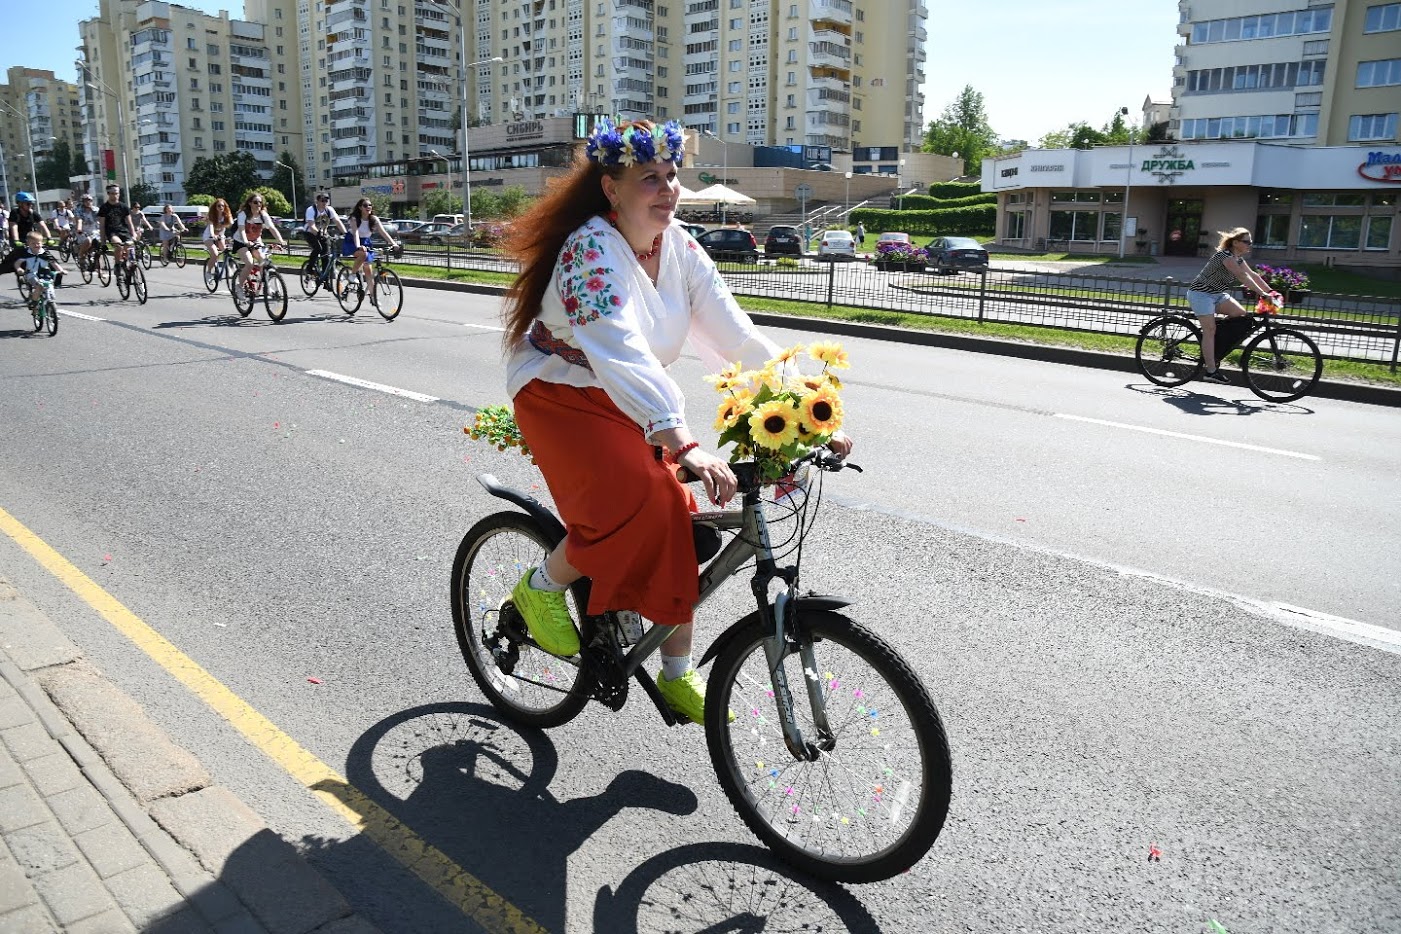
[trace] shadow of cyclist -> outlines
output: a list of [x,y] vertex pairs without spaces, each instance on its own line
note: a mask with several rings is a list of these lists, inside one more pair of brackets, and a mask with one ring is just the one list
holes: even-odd
[[464,883],[468,901],[487,905],[496,895],[549,931],[564,931],[569,857],[601,827],[625,808],[647,808],[675,815],[691,814],[699,804],[691,789],[634,769],[618,774],[601,794],[559,801],[548,788],[559,764],[553,744],[541,733],[517,731],[499,722],[490,707],[464,703],[441,703],[404,710],[379,722],[357,740],[346,761],[348,782],[472,877]]
[[1156,396],[1185,414],[1198,416],[1217,415],[1249,416],[1267,413],[1278,414],[1314,414],[1314,409],[1291,403],[1269,403],[1250,397],[1242,399],[1227,399],[1213,392],[1229,393],[1235,391],[1235,387],[1224,385],[1206,392],[1200,392],[1185,388],[1166,388],[1150,384],[1130,383],[1125,388],[1147,395]]

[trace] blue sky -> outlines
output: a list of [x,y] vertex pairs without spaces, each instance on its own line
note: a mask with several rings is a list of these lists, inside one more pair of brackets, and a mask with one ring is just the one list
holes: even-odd
[[[926,123],[936,118],[966,83],[984,95],[991,124],[1003,138],[1022,138],[1034,144],[1042,135],[1079,119],[1100,127],[1119,106],[1128,106],[1136,123],[1144,96],[1168,94],[1178,8],[1173,0],[999,0],[970,5],[944,0],[925,0],[930,10],[925,113]],[[53,70],[61,79],[74,80],[73,57],[78,42],[77,21],[97,15],[96,0],[39,0],[23,4],[23,41],[0,42],[0,73],[14,64]],[[226,8],[234,18],[242,17],[242,1],[181,0],[181,5],[213,13]]]

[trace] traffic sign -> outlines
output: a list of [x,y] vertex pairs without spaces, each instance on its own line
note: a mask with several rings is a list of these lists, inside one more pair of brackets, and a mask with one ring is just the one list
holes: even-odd
[[809,199],[813,192],[810,186],[806,183],[802,183],[797,186],[794,191],[795,198],[800,201],[805,201]]

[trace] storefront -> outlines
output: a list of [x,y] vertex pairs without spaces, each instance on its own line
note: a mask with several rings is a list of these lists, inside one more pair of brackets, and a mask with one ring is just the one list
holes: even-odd
[[1250,141],[1230,142],[1150,144],[1080,150],[1030,150],[983,162],[982,190],[998,192],[997,243],[1026,249],[1107,253],[1129,253],[1197,256],[1215,247],[1216,232],[1242,226],[1252,228],[1259,259],[1401,268],[1401,146],[1298,147]]

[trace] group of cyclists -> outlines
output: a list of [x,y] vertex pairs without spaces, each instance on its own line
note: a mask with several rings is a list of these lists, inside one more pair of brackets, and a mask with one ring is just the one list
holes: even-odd
[[[6,215],[0,204],[0,220],[13,247],[0,262],[0,274],[11,272],[28,257],[39,257],[51,264],[61,284],[63,269],[44,247],[45,242],[56,239],[84,268],[98,242],[109,244],[119,267],[146,230],[159,230],[162,260],[170,261],[172,246],[188,228],[168,203],[153,226],[139,205],[122,203],[120,186],[112,184],[105,187],[106,200],[94,209],[92,194],[83,193],[76,208],[67,199],[52,211],[52,230],[41,216],[36,200],[29,192],[17,192],[14,211]],[[301,234],[310,247],[313,267],[329,252],[331,231],[341,238],[340,256],[354,258],[353,271],[362,277],[367,292],[372,291],[373,237],[379,237],[393,250],[399,246],[383,225],[370,199],[361,199],[344,218],[331,206],[329,194],[322,191],[304,213]],[[283,250],[288,245],[266,210],[263,196],[251,191],[235,214],[225,199],[217,199],[208,209],[202,239],[207,254],[206,269],[211,270],[224,251],[231,251],[240,263],[238,286],[247,290],[251,274],[268,259],[264,233],[270,233]],[[38,234],[38,251],[30,241],[31,232]],[[27,282],[33,273],[25,272]]]

